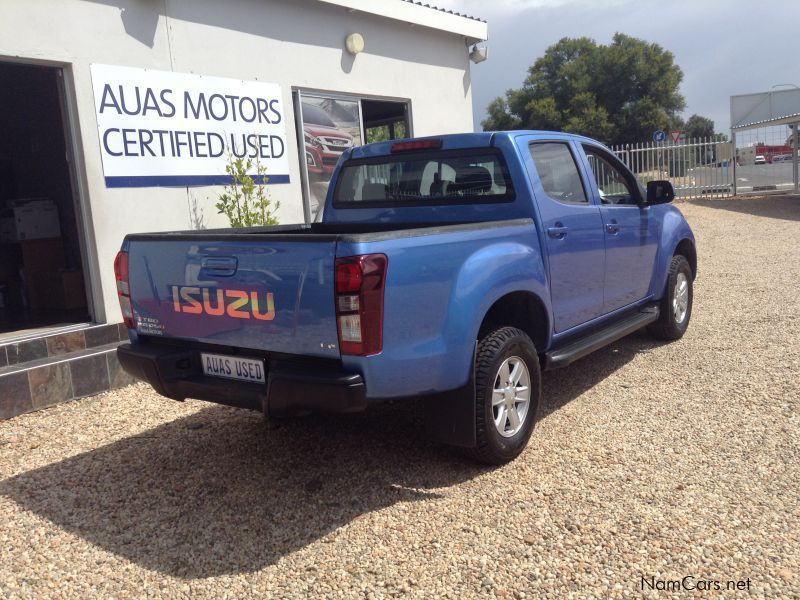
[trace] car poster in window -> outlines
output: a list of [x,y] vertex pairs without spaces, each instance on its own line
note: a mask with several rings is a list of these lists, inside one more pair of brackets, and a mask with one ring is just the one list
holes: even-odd
[[351,147],[361,145],[361,123],[359,100],[352,100],[303,94],[301,98],[302,124],[304,141],[305,163],[308,175],[309,187],[310,212],[313,218],[324,203],[332,173],[342,153]]

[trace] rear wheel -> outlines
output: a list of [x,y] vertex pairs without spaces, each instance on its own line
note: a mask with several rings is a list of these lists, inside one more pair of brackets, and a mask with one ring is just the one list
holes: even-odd
[[477,444],[470,452],[473,457],[486,464],[499,465],[511,461],[519,455],[525,447],[533,431],[541,393],[540,386],[541,379],[538,357],[533,343],[523,331],[510,327],[504,327],[491,332],[479,341],[475,367],[476,399],[475,411]]
[[693,297],[693,280],[692,271],[688,261],[683,255],[675,255],[671,260],[666,289],[660,304],[660,318],[648,327],[648,332],[658,339],[670,341],[680,339],[687,330],[692,311]]

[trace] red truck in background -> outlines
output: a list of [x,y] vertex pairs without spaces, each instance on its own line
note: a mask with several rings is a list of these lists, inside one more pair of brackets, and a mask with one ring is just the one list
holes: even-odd
[[755,155],[764,156],[767,163],[771,164],[774,162],[782,162],[788,155],[788,160],[791,160],[793,149],[790,145],[771,145],[757,144],[755,150]]

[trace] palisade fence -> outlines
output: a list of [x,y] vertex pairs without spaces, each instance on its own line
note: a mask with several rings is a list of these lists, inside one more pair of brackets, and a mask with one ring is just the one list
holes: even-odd
[[674,144],[669,137],[666,141],[618,145],[612,148],[645,185],[649,180],[666,179],[672,182],[678,197],[686,198],[730,196],[736,194],[748,194],[783,193],[800,190],[800,175],[796,174],[793,159],[795,151],[793,130],[785,125],[749,128],[745,131],[737,131],[733,142],[708,138],[686,139],[682,137]]
[[718,141],[712,138],[698,138],[696,139],[681,139],[676,144],[670,141],[660,142],[648,142],[613,146],[612,149],[619,157],[628,166],[644,185],[651,180],[669,180],[673,185],[677,197],[685,198],[730,196],[734,194],[734,160],[733,143]]

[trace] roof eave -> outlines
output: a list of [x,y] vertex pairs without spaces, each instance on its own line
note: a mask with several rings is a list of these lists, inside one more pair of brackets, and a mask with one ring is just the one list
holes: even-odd
[[397,0],[319,0],[319,1],[343,7],[353,11],[358,11],[412,24],[418,26],[426,27],[458,35],[463,36],[468,44],[488,40],[488,26],[486,22],[481,21],[439,10],[430,7]]

